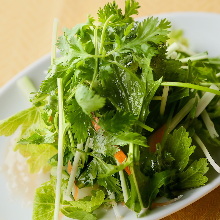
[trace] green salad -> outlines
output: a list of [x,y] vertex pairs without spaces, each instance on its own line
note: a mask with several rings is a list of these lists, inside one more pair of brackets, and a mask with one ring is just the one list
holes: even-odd
[[[171,31],[171,24],[168,20],[155,17],[149,17],[141,21],[133,20],[132,15],[138,14],[139,3],[134,0],[125,0],[125,10],[120,9],[114,0],[98,10],[98,21],[89,15],[86,23],[77,25],[71,29],[65,29],[63,35],[58,38],[56,45],[60,52],[59,56],[53,55],[48,72],[38,91],[32,94],[31,107],[18,113],[11,117],[0,122],[0,135],[9,136],[19,129],[19,140],[15,146],[15,150],[20,152],[26,159],[31,173],[42,171],[50,173],[50,180],[44,183],[36,190],[33,208],[33,220],[59,220],[63,215],[71,219],[88,220],[97,220],[96,210],[113,207],[116,217],[121,217],[117,205],[121,203],[137,213],[138,218],[147,215],[156,205],[165,205],[177,200],[184,190],[203,186],[209,181],[207,175],[210,168],[220,172],[220,168],[212,158],[208,148],[220,147],[220,107],[219,103],[220,95],[220,58],[209,58],[207,52],[197,53],[190,50],[188,44],[181,31]],[[167,203],[161,204],[156,201],[161,197],[167,198]],[[80,191],[87,189],[87,195],[80,199]]]

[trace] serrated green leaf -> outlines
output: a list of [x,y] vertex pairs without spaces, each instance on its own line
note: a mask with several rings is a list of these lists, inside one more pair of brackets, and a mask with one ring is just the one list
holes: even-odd
[[105,131],[112,133],[116,133],[122,131],[127,131],[131,129],[132,125],[134,125],[136,118],[137,117],[132,114],[127,112],[123,112],[115,111],[117,112],[111,111],[110,111],[103,115],[100,119],[98,123]]
[[29,166],[29,169],[30,173],[36,173],[40,171],[41,169],[45,172],[49,170],[50,168],[50,166],[48,162],[50,158],[57,154],[57,150],[53,145],[49,144],[39,144],[41,145],[33,144],[26,144],[28,145],[17,144],[15,148],[15,150],[18,150],[26,159],[27,157],[27,162]]
[[183,171],[184,169],[188,164],[190,155],[194,152],[195,148],[195,146],[191,146],[192,140],[189,136],[189,134],[190,133],[186,132],[185,128],[181,127],[179,129],[174,130],[173,134],[168,135],[167,140],[165,144],[165,151],[170,153],[175,160],[173,163],[175,168],[180,171]]
[[185,189],[199,187],[205,185],[205,184],[208,180],[208,179],[205,175],[209,169],[208,167],[208,163],[206,158],[201,158],[197,161],[194,161],[186,170],[178,175],[179,181],[178,185],[177,187],[181,189]]
[[34,124],[39,120],[40,115],[38,110],[35,106],[30,108],[29,108],[18,113],[9,118],[2,121],[0,121],[0,135],[3,136],[9,136],[13,134],[18,128],[21,124],[23,132],[25,130]]
[[35,220],[43,220],[41,219],[48,220],[53,220],[54,213],[55,193],[54,187],[51,183],[50,181],[41,185],[40,187],[36,189],[33,207],[33,214],[32,219]]
[[158,172],[160,173],[155,173],[152,178],[150,178],[146,188],[145,195],[145,199],[146,207],[150,207],[152,203],[152,201],[154,201],[156,197],[159,192],[161,187],[168,184],[170,182],[170,178],[173,174],[173,172],[169,170],[165,170],[167,171]]
[[72,100],[70,105],[68,106],[67,113],[67,118],[68,120],[71,124],[71,131],[73,132],[75,140],[76,138],[79,143],[86,141],[86,140],[88,136],[88,131],[91,126],[91,118],[86,114],[84,112],[77,102],[75,101],[77,100]]
[[80,210],[84,211],[88,213],[92,212],[100,206],[104,202],[105,196],[104,192],[101,190],[97,190],[94,195],[90,197],[86,197],[86,198],[75,201],[66,201],[64,200],[62,204],[62,211],[64,214],[68,211],[70,213],[71,213],[71,209],[73,213],[71,214],[73,215],[75,210]]

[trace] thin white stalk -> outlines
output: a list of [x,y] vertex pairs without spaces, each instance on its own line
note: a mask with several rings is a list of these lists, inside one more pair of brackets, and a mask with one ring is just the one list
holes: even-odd
[[220,173],[220,168],[215,162],[211,156],[207,149],[199,137],[198,137],[195,133],[193,137],[194,139],[198,144],[204,153],[207,158],[209,162],[218,173]]
[[59,121],[58,140],[58,158],[57,173],[56,192],[55,203],[54,216],[54,220],[59,220],[60,205],[61,191],[62,176],[63,166],[63,153],[64,141],[65,125],[63,107],[63,88],[62,79],[60,78],[57,79],[58,91],[58,103]]
[[32,95],[30,94],[33,92],[37,92],[37,91],[34,85],[33,84],[33,83],[28,76],[25,76],[21,77],[19,80],[18,78],[17,85],[20,90],[21,90],[24,95],[25,96],[26,96],[28,100],[30,99]]
[[164,86],[163,91],[161,103],[160,108],[160,115],[163,116],[165,111],[167,100],[169,90],[169,86]]
[[198,60],[207,59],[208,58],[208,54],[205,52],[206,53],[197,54],[193,56],[188,57],[180,59],[178,60],[181,61],[183,63],[187,63],[189,60],[194,61]]
[[170,123],[169,130],[170,133],[180,122],[190,111],[192,108],[195,102],[195,98],[191,98],[193,99],[190,99],[187,103],[173,118]]
[[166,54],[169,58],[170,54],[171,54],[176,51],[179,50],[180,47],[178,43],[176,42],[172,43],[167,49],[167,53]]
[[216,77],[220,77],[220,73],[218,73],[217,72]]
[[216,130],[213,122],[210,118],[209,115],[206,110],[204,110],[201,115],[201,116],[206,127],[211,137],[214,138],[219,137],[219,135]]
[[[208,105],[212,100],[215,96],[215,94],[208,92],[206,92],[199,101],[197,107],[195,117],[198,117]],[[209,87],[210,89],[214,89],[219,91],[219,88],[215,85],[214,84]]]
[[[120,170],[119,173],[121,183],[122,191],[124,199],[125,204],[126,203],[128,199],[128,191],[126,182],[124,174],[124,171],[122,170]],[[116,160],[118,166],[119,165],[121,164],[117,161]]]
[[[74,159],[72,166],[72,168],[68,184],[66,192],[67,197],[68,195],[69,197],[72,191],[73,196],[75,193],[75,186],[74,188],[75,182],[74,184],[75,180],[75,179],[77,172],[78,167],[81,156],[82,153],[78,151],[77,151],[76,151]],[[83,150],[83,143],[79,144],[78,143],[77,148],[79,150]]]
[[51,64],[53,64],[56,57],[56,44],[57,38],[58,24],[59,20],[56,18],[55,17],[53,24],[52,36],[51,55]]
[[114,193],[108,191],[109,197],[112,201],[113,199],[112,203],[112,207],[116,217],[116,220],[121,220],[122,218],[119,212],[117,204],[115,201],[115,197]]

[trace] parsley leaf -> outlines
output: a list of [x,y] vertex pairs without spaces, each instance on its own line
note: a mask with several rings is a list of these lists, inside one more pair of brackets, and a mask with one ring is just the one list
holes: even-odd
[[192,140],[189,136],[189,134],[190,133],[186,132],[185,128],[181,127],[178,129],[174,130],[173,134],[168,135],[167,140],[165,144],[166,147],[165,147],[164,151],[169,152],[175,160],[174,162],[173,160],[173,165],[177,170],[182,171],[183,171],[188,164],[190,155],[194,152],[195,148],[195,146],[191,146]]
[[198,161],[194,161],[186,170],[178,175],[179,180],[178,187],[178,188],[183,189],[193,188],[205,185],[205,184],[208,180],[208,178],[203,174],[206,174],[209,169],[207,159],[203,158],[200,158]]

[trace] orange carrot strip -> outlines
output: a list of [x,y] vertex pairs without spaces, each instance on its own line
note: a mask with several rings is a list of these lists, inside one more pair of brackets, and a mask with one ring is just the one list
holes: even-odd
[[[121,149],[114,155],[114,156],[119,163],[123,163],[127,158],[127,157]],[[101,128],[98,124],[99,118],[94,116],[93,117],[94,121],[92,121],[93,126],[95,130],[96,131],[97,131]],[[131,171],[129,167],[126,167],[125,170],[129,176],[131,173]]]
[[72,167],[71,161],[68,161],[67,171],[69,175],[70,173],[71,175]]
[[93,126],[95,130],[96,131],[97,131],[101,128],[98,124],[99,118],[94,116],[93,117],[94,121],[92,121]]
[[[115,159],[120,163],[123,163],[127,158],[127,157],[121,149],[119,149],[119,151],[114,154]],[[129,167],[125,167],[125,171],[126,171],[128,175],[131,175],[131,171]]]
[[161,127],[150,136],[148,140],[148,145],[150,146],[150,150],[151,152],[155,152],[156,150],[156,146],[159,142],[160,144],[162,140],[166,129],[166,125],[164,125]]
[[75,185],[77,184],[74,184],[75,192],[74,191],[74,196],[73,196],[76,201],[78,198],[79,188]]

